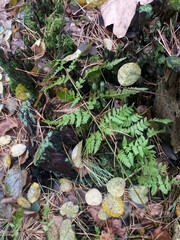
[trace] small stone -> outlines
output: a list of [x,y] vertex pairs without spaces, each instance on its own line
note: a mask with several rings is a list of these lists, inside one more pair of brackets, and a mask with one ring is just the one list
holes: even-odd
[[26,150],[26,146],[23,144],[17,144],[13,146],[12,147],[10,153],[12,157],[18,157],[22,155]]
[[101,204],[102,202],[102,195],[98,189],[92,188],[94,189],[90,189],[87,193],[86,192],[85,199],[88,205],[95,206],[97,206]]
[[0,146],[4,146],[10,143],[11,141],[11,136],[9,135],[3,135],[5,136],[1,136],[0,139]]

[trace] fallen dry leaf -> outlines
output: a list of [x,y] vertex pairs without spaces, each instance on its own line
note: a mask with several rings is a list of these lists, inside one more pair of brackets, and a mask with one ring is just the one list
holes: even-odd
[[158,216],[161,217],[163,213],[163,206],[159,204],[150,204],[147,206],[149,211],[150,212],[152,217]]
[[122,223],[121,219],[117,219],[111,218],[113,219],[108,219],[107,221],[107,225],[108,233],[110,233],[112,235],[116,234],[120,237],[123,238],[123,236],[124,236],[126,232],[126,228],[124,227],[122,227]]
[[88,210],[88,211],[91,215],[93,219],[97,224],[99,227],[100,227],[104,225],[105,225],[106,222],[99,219],[98,216],[98,212],[100,211],[101,207],[102,206],[91,206]]
[[9,197],[2,199],[0,202],[2,204],[15,203],[16,203],[17,199],[16,197]]
[[113,240],[113,239],[110,234],[103,231],[101,234],[100,239],[101,240]]
[[19,162],[18,160],[20,166],[21,165],[24,163],[25,163],[29,156],[29,151],[28,150],[19,157]]
[[163,230],[162,232],[162,226],[160,226],[154,230],[153,239],[160,240],[172,240],[172,239],[167,231],[168,230]]
[[[0,13],[0,17],[1,21],[5,21],[8,17],[9,15],[10,17],[10,13],[7,13],[5,10],[6,5],[9,4],[9,0],[1,0],[0,3],[0,11],[1,9]],[[3,10],[4,8],[4,12]]]
[[103,4],[100,8],[102,16],[104,20],[105,27],[106,27],[112,24],[114,25],[113,28],[113,33],[119,38],[121,38],[125,36],[132,19],[135,14],[137,5],[140,1],[141,6],[142,5],[148,4],[154,1],[152,0],[109,0]]
[[0,136],[6,135],[5,134],[6,132],[13,128],[18,127],[18,121],[17,123],[16,119],[12,118],[6,118],[6,119],[1,121],[0,124]]
[[46,51],[46,49],[44,41],[40,39],[39,39],[31,46],[31,50],[35,53],[35,56],[33,57],[36,61],[37,60],[44,56],[44,55]]

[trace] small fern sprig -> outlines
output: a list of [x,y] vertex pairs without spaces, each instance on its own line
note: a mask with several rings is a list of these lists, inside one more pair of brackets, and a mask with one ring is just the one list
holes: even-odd
[[86,79],[88,75],[93,73],[94,72],[99,71],[103,69],[106,69],[111,70],[113,67],[121,62],[127,58],[121,58],[119,59],[115,59],[115,60],[111,62],[107,62],[107,61],[102,63],[101,65],[95,66],[92,68],[90,68],[86,70],[84,78]]
[[85,152],[87,155],[92,153],[96,154],[99,149],[102,141],[103,140],[102,135],[100,132],[101,131],[96,131],[93,135],[92,133],[90,137],[86,139]]
[[117,91],[113,89],[111,89],[104,92],[106,93],[101,93],[99,94],[99,98],[103,97],[106,98],[122,99],[124,99],[130,96],[130,95],[134,95],[140,92],[141,91],[145,91],[149,89],[145,88],[135,88],[131,89],[125,88],[127,89],[118,89]]
[[67,114],[63,114],[62,118],[58,120],[53,121],[45,120],[44,122],[50,125],[54,125],[58,127],[63,126],[65,126],[69,124],[71,125],[75,125],[75,127],[78,127],[82,125],[87,123],[88,122],[90,118],[90,114],[86,111],[82,109],[83,110],[80,110],[76,109],[73,113]]

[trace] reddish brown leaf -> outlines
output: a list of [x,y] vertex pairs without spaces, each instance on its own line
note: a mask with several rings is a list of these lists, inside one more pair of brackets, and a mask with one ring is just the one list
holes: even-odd
[[16,203],[17,199],[16,197],[7,197],[9,198],[5,198],[0,201],[1,204]]
[[110,234],[103,231],[101,234],[100,239],[101,240],[113,240],[113,239]]
[[117,219],[113,218],[112,219],[108,219],[107,221],[107,225],[108,231],[111,235],[117,234],[118,235],[121,237],[123,237],[126,231],[126,228],[121,226],[123,225],[122,224],[121,219]]
[[148,207],[148,209],[153,217],[158,216],[162,216],[163,212],[163,206],[159,204],[149,204]]
[[31,49],[34,53],[38,55],[42,53],[42,51],[41,47],[35,44],[33,44],[31,48]]
[[160,240],[172,240],[172,239],[167,231],[168,230],[163,230],[162,232],[162,226],[160,226],[154,230],[153,239]]
[[2,136],[6,134],[6,132],[13,128],[18,127],[18,121],[17,123],[16,119],[12,118],[8,118],[0,122],[0,136]]
[[98,217],[98,213],[101,208],[101,206],[91,206],[88,210],[88,211],[91,215],[93,219],[97,224],[97,225],[101,227],[101,226],[105,225],[105,221],[100,220]]

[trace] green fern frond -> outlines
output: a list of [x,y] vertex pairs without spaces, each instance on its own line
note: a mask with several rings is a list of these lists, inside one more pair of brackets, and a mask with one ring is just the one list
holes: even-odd
[[100,132],[98,131],[95,133],[96,143],[94,147],[94,153],[95,153],[99,150],[102,140],[102,136]]
[[74,125],[77,127],[81,126],[81,125],[85,124],[89,121],[90,117],[90,115],[87,111],[83,110],[75,110],[73,113],[69,114],[64,114],[62,117],[62,119],[53,121],[48,121],[50,120],[43,121],[48,124],[55,125],[58,127],[63,126],[65,126],[69,124]]
[[130,95],[134,95],[138,93],[140,92],[138,91],[144,91],[149,89],[145,88],[135,88],[131,89],[125,88],[127,89],[120,89],[116,91],[117,90],[112,89],[105,91],[105,93],[100,94],[100,97],[109,98],[120,99],[124,99],[130,96]]
[[148,120],[151,122],[156,122],[164,124],[167,124],[172,122],[172,120],[168,119],[164,119],[155,118]]
[[86,151],[85,149],[86,154],[96,153],[99,149],[102,141],[103,140],[102,137],[101,133],[98,131],[96,132],[94,133],[96,134],[91,134],[91,135],[86,141]]
[[124,58],[116,59],[110,62],[109,61],[105,62],[102,64],[102,68],[109,69],[107,70],[112,70],[114,66],[115,66],[127,58],[125,56]]
[[[48,79],[50,80],[54,78],[64,67],[65,62],[62,62],[61,60],[60,65],[61,66],[57,67],[57,68],[50,78]],[[56,62],[53,68],[57,66],[58,63],[59,65],[59,61],[57,61],[57,64]]]
[[80,90],[83,86],[83,84],[86,80],[82,78],[79,78],[78,81],[77,80],[75,84],[77,89]]
[[147,122],[147,118],[143,118],[145,119],[142,119],[136,123],[132,125],[128,128],[127,133],[128,133],[133,137],[136,135],[142,135],[142,134],[148,127],[150,125],[148,121]]
[[170,181],[167,175],[165,178],[163,175],[164,172],[165,174],[165,169],[161,164],[157,164],[157,162],[153,160],[149,160],[151,161],[147,161],[145,165],[142,166],[142,170],[143,174],[142,175],[137,177],[139,183],[151,188],[151,193],[153,196],[156,192],[158,188],[165,194],[167,194],[171,188],[171,186],[174,181],[175,180]]
[[106,69],[110,70],[116,65],[126,59],[127,58],[121,58],[119,59],[115,59],[114,61],[110,62],[103,62],[101,65],[95,66],[86,70],[85,72],[85,76],[84,78],[86,79],[88,75],[94,72],[99,71],[102,69]]
[[164,133],[165,133],[165,128],[164,128],[160,130],[156,130],[153,128],[148,128],[147,135],[148,138],[150,138],[157,135],[157,134]]
[[44,88],[44,91],[48,91],[47,90],[52,88],[57,85],[61,85],[62,83],[66,83],[69,79],[70,78],[66,75],[67,76],[63,75],[57,79],[54,83],[50,84]]
[[[130,160],[128,156],[123,149],[119,151],[117,157],[126,167],[130,168],[132,165],[132,161],[133,163],[132,158],[131,158]],[[132,155],[130,156],[132,157]]]
[[77,95],[71,105],[71,107],[73,107],[82,99],[78,96]]
[[101,69],[101,65],[97,65],[99,66],[95,66],[92,68],[90,68],[85,71],[85,75],[84,78],[85,80],[88,76],[88,75],[92,73],[100,70]]

